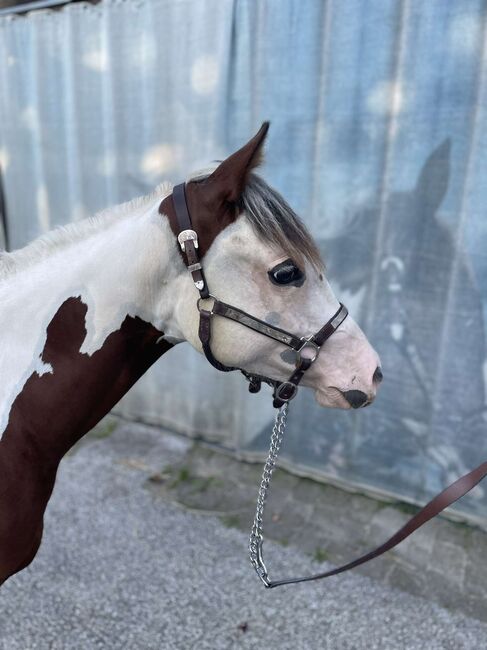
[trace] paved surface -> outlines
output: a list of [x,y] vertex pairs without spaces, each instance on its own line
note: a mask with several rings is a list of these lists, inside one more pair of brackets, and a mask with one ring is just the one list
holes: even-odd
[[[0,591],[0,649],[5,650],[57,649],[86,650],[98,648],[204,650],[265,648],[285,650],[438,649],[477,649],[487,647],[487,625],[355,573],[312,585],[293,586],[266,591],[252,572],[246,558],[247,534],[223,524],[214,514],[191,513],[167,499],[172,490],[189,482],[187,469],[179,470],[178,480],[171,479],[171,490],[163,491],[167,475],[188,456],[188,441],[141,426],[122,425],[104,439],[89,439],[63,462],[55,491],[46,518],[46,531],[41,551],[31,567],[6,583]],[[292,549],[268,542],[266,552],[276,574],[318,569],[317,561]],[[193,487],[205,491],[209,485],[193,482]]]
[[[381,544],[406,523],[417,509],[406,503],[381,501],[363,494],[346,492],[333,486],[302,478],[278,469],[274,474],[265,515],[265,536],[286,546],[294,546],[317,560],[327,560],[336,565],[343,564]],[[453,611],[460,611],[487,623],[487,533],[477,528],[437,517],[391,551],[374,561],[355,570],[388,585],[431,600]],[[217,448],[195,444],[186,453],[183,459],[159,476],[159,494],[196,510],[212,510],[226,513],[220,518],[224,524],[247,532],[255,510],[255,495],[263,464],[240,463]]]

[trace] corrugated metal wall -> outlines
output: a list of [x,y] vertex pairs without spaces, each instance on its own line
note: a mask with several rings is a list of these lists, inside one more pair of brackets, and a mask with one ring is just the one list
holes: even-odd
[[[300,213],[319,241],[337,294],[351,309],[381,355],[386,379],[375,406],[360,413],[323,411],[304,390],[294,404],[283,456],[294,468],[422,501],[487,455],[485,411],[485,314],[487,299],[487,190],[486,3],[475,0],[448,3],[441,0],[330,0],[326,2],[294,0],[107,0],[97,5],[72,5],[62,9],[0,19],[0,155],[12,247],[21,246],[45,230],[152,189],[162,179],[180,180],[191,170],[229,153],[246,140],[266,118],[272,120],[265,175]],[[272,415],[268,395],[248,396],[241,378],[219,375],[189,348],[172,351],[170,383],[164,358],[118,407],[124,414],[208,437],[250,453],[266,448]],[[485,489],[480,487],[457,507],[476,516],[487,514]],[[172,408],[159,396],[170,393]]]

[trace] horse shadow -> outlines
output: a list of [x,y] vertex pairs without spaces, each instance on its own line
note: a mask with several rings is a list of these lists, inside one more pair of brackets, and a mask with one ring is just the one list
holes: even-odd
[[[355,483],[366,483],[420,500],[431,495],[478,463],[479,458],[486,457],[484,364],[485,358],[485,340],[482,299],[470,268],[468,252],[459,244],[455,233],[437,214],[450,184],[450,143],[447,139],[429,155],[410,191],[392,192],[381,201],[378,197],[355,210],[343,234],[318,241],[335,294],[346,304],[380,354],[385,378],[373,407],[355,412],[344,412],[318,408],[310,391],[302,391],[290,410],[289,427],[283,451],[291,461]],[[483,489],[479,487],[464,505],[474,511],[480,511]],[[254,441],[252,449],[266,449],[270,430],[266,426]]]

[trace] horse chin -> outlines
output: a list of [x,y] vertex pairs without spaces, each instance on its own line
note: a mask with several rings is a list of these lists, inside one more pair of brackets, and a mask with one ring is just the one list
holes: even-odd
[[318,388],[315,392],[315,398],[320,406],[328,408],[335,408],[345,410],[351,409],[350,403],[346,400],[341,391],[334,387],[330,386],[331,387]]

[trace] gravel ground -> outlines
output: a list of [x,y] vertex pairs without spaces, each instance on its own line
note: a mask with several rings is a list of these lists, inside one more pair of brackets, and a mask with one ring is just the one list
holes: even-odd
[[[123,424],[108,438],[88,441],[62,463],[53,499],[47,511],[44,540],[39,554],[31,567],[8,581],[0,591],[0,649],[5,650],[57,649],[90,650],[95,648],[185,650],[255,649],[308,650],[481,649],[487,646],[487,625],[355,574],[339,576],[320,583],[265,590],[247,561],[247,534],[223,526],[216,517],[191,513],[165,501],[148,487],[147,475],[179,460],[190,443],[180,438],[145,427]],[[266,558],[274,576],[319,569],[317,563],[295,550],[266,542]]]

